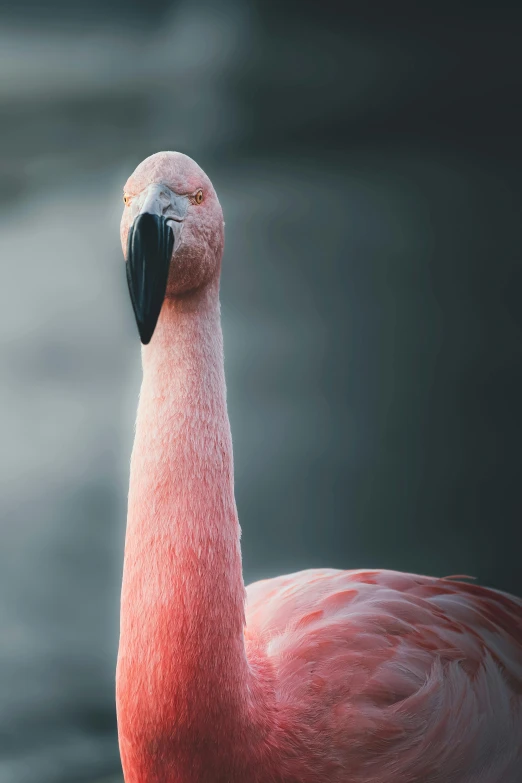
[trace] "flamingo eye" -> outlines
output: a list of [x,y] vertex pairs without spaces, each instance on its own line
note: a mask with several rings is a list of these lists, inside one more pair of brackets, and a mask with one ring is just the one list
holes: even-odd
[[201,189],[197,191],[194,197],[196,204],[201,204],[203,200],[203,192]]
[[123,197],[123,201],[125,205],[125,206],[129,206],[130,202],[131,202],[131,198],[128,194],[124,194]]

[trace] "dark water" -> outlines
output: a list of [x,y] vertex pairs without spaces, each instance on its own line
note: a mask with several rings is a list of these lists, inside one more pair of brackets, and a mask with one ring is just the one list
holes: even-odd
[[58,783],[97,779],[118,771],[113,688],[128,461],[140,375],[139,348],[125,286],[118,231],[123,181],[141,158],[160,149],[180,149],[200,161],[220,193],[228,229],[222,295],[230,415],[235,443],[236,481],[247,580],[313,565],[389,567],[435,574],[470,573],[486,584],[521,593],[520,557],[522,344],[520,234],[520,91],[522,78],[517,12],[507,4],[483,4],[472,8],[425,4],[345,4],[343,15],[311,3],[211,3],[47,2],[5,7],[0,37],[0,251],[4,279],[0,291],[0,419],[2,431],[0,586],[0,783]]

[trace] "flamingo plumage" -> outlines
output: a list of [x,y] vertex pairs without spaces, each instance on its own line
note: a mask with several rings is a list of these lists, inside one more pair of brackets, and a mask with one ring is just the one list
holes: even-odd
[[120,643],[117,670],[117,704],[120,751],[126,783],[520,783],[522,779],[522,601],[510,595],[453,578],[442,579],[383,570],[308,570],[243,586],[239,526],[234,498],[232,446],[227,412],[219,302],[219,281],[224,241],[223,213],[211,182],[195,162],[181,153],[163,152],[144,160],[126,183],[121,231],[130,291],[142,342],[143,377],[132,458],[122,592]]

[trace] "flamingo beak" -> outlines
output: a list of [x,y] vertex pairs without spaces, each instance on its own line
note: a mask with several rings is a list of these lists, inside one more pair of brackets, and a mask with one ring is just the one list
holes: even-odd
[[171,260],[176,238],[179,244],[181,226],[188,204],[186,197],[177,195],[164,186],[155,185],[148,188],[138,205],[139,213],[131,225],[128,236],[126,272],[130,296],[142,344],[147,345],[152,338],[165,297]]

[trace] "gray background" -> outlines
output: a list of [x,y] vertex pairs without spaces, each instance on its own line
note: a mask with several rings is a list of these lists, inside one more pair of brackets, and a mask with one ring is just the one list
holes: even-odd
[[471,573],[483,583],[522,593],[520,563],[522,346],[520,228],[522,62],[516,4],[349,3],[340,10],[310,2],[112,0],[25,2],[1,6],[0,36],[0,327],[1,525],[0,570],[0,783],[73,783],[118,774],[113,688],[128,465],[140,374],[139,344],[127,294],[118,231],[123,183],[140,159],[160,149],[179,149],[196,158],[213,180],[222,200],[228,231],[222,290],[227,374],[246,580],[309,566],[388,567],[434,574]]

